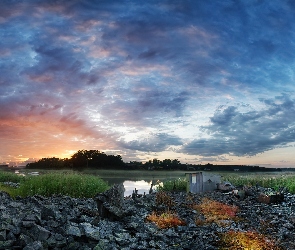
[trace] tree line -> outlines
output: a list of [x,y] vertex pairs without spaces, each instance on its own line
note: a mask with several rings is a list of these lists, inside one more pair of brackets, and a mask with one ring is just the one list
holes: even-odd
[[63,159],[54,157],[47,158],[43,158],[35,162],[26,164],[26,168],[35,169],[66,169],[81,170],[89,168],[96,169],[131,169],[154,170],[172,170],[181,169],[182,164],[176,159],[172,160],[170,159],[166,159],[162,161],[157,159],[150,160],[144,163],[135,161],[132,161],[128,163],[123,162],[121,155],[108,155],[103,152],[96,150],[79,150],[70,157],[72,158],[67,158]]
[[48,158],[43,158],[35,162],[26,164],[26,168],[35,169],[66,169],[81,170],[87,168],[95,168],[100,169],[108,167],[114,167],[116,168],[124,166],[124,163],[120,155],[108,155],[103,152],[96,150],[79,150],[70,157],[72,158],[67,158],[63,159],[54,157]]
[[[144,163],[137,161],[131,161],[128,163],[123,162],[121,155],[108,155],[103,152],[96,150],[79,150],[69,158],[62,159],[54,157],[48,158],[43,158],[35,162],[26,164],[26,168],[33,169],[70,169],[79,171],[85,169],[107,169],[130,170],[166,170],[211,171],[244,171],[248,172],[257,171],[269,171],[269,168],[259,167],[260,166],[232,165],[215,165],[208,163],[204,165],[198,164],[199,165],[191,164],[182,164],[179,160],[175,159],[166,159],[162,161],[157,159],[150,160]],[[281,169],[277,169],[271,168],[272,171],[281,171]]]

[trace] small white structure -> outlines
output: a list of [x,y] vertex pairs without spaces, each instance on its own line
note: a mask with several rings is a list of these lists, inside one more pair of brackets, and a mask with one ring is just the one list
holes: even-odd
[[220,176],[209,173],[198,172],[196,173],[186,173],[187,187],[187,192],[195,193],[199,193],[216,190],[217,188],[217,184],[221,183]]

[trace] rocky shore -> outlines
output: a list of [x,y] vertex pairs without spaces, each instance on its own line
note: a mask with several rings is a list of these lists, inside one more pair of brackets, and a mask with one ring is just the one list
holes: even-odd
[[[189,194],[182,192],[172,192],[167,194],[173,201],[169,209],[173,210],[184,221],[185,225],[164,229],[160,229],[153,223],[146,221],[147,216],[154,211],[163,211],[167,209],[164,203],[162,205],[156,202],[156,193],[139,196],[135,194],[131,197],[125,198],[120,195],[120,187],[116,190],[109,191],[103,194],[99,194],[93,199],[80,199],[63,196],[46,197],[38,196],[12,199],[6,192],[0,192],[0,249],[19,249],[30,250],[53,249],[92,249],[101,250],[162,249],[199,249],[219,249],[220,234],[231,230],[238,231],[248,231],[253,230],[265,235],[276,242],[281,249],[290,250],[295,248],[295,196],[290,194],[285,189],[282,201],[267,204],[257,200],[259,195],[268,191],[260,187],[251,187],[242,198],[227,192],[216,191],[200,194]],[[236,205],[239,209],[237,215],[240,220],[226,221],[222,223],[210,223],[196,224],[196,218],[202,218],[199,212],[191,206],[200,202],[205,197],[231,205]]]

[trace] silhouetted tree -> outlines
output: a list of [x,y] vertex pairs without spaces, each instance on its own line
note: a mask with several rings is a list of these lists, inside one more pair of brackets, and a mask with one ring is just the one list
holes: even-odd
[[33,163],[29,163],[25,166],[28,168],[33,169],[61,169],[68,168],[70,165],[69,161],[66,157],[66,159],[61,159],[54,157],[50,158],[43,158]]
[[97,150],[80,150],[74,154],[71,158],[71,162],[73,163],[73,167],[76,169],[87,168],[95,168],[114,167],[120,167],[124,165],[124,161],[123,163],[122,158],[120,155],[107,155],[103,152],[101,152]]

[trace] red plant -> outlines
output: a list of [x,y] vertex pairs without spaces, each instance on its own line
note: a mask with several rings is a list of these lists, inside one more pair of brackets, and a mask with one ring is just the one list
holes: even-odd
[[202,204],[196,205],[194,205],[193,208],[201,212],[204,216],[207,222],[217,222],[221,220],[223,220],[234,219],[238,211],[238,207],[225,204],[217,201],[211,200],[207,198],[204,198],[201,203]]
[[220,242],[221,246],[220,250],[235,250],[239,249],[260,250],[279,250],[281,249],[277,246],[276,246],[274,241],[269,239],[263,235],[253,231],[241,232],[230,231],[222,234],[221,240]]
[[157,213],[153,212],[152,213],[152,214],[147,216],[147,220],[155,223],[158,227],[162,229],[167,228],[175,227],[181,225],[185,225],[185,222],[180,219],[176,214],[169,211],[168,211],[157,216]]

